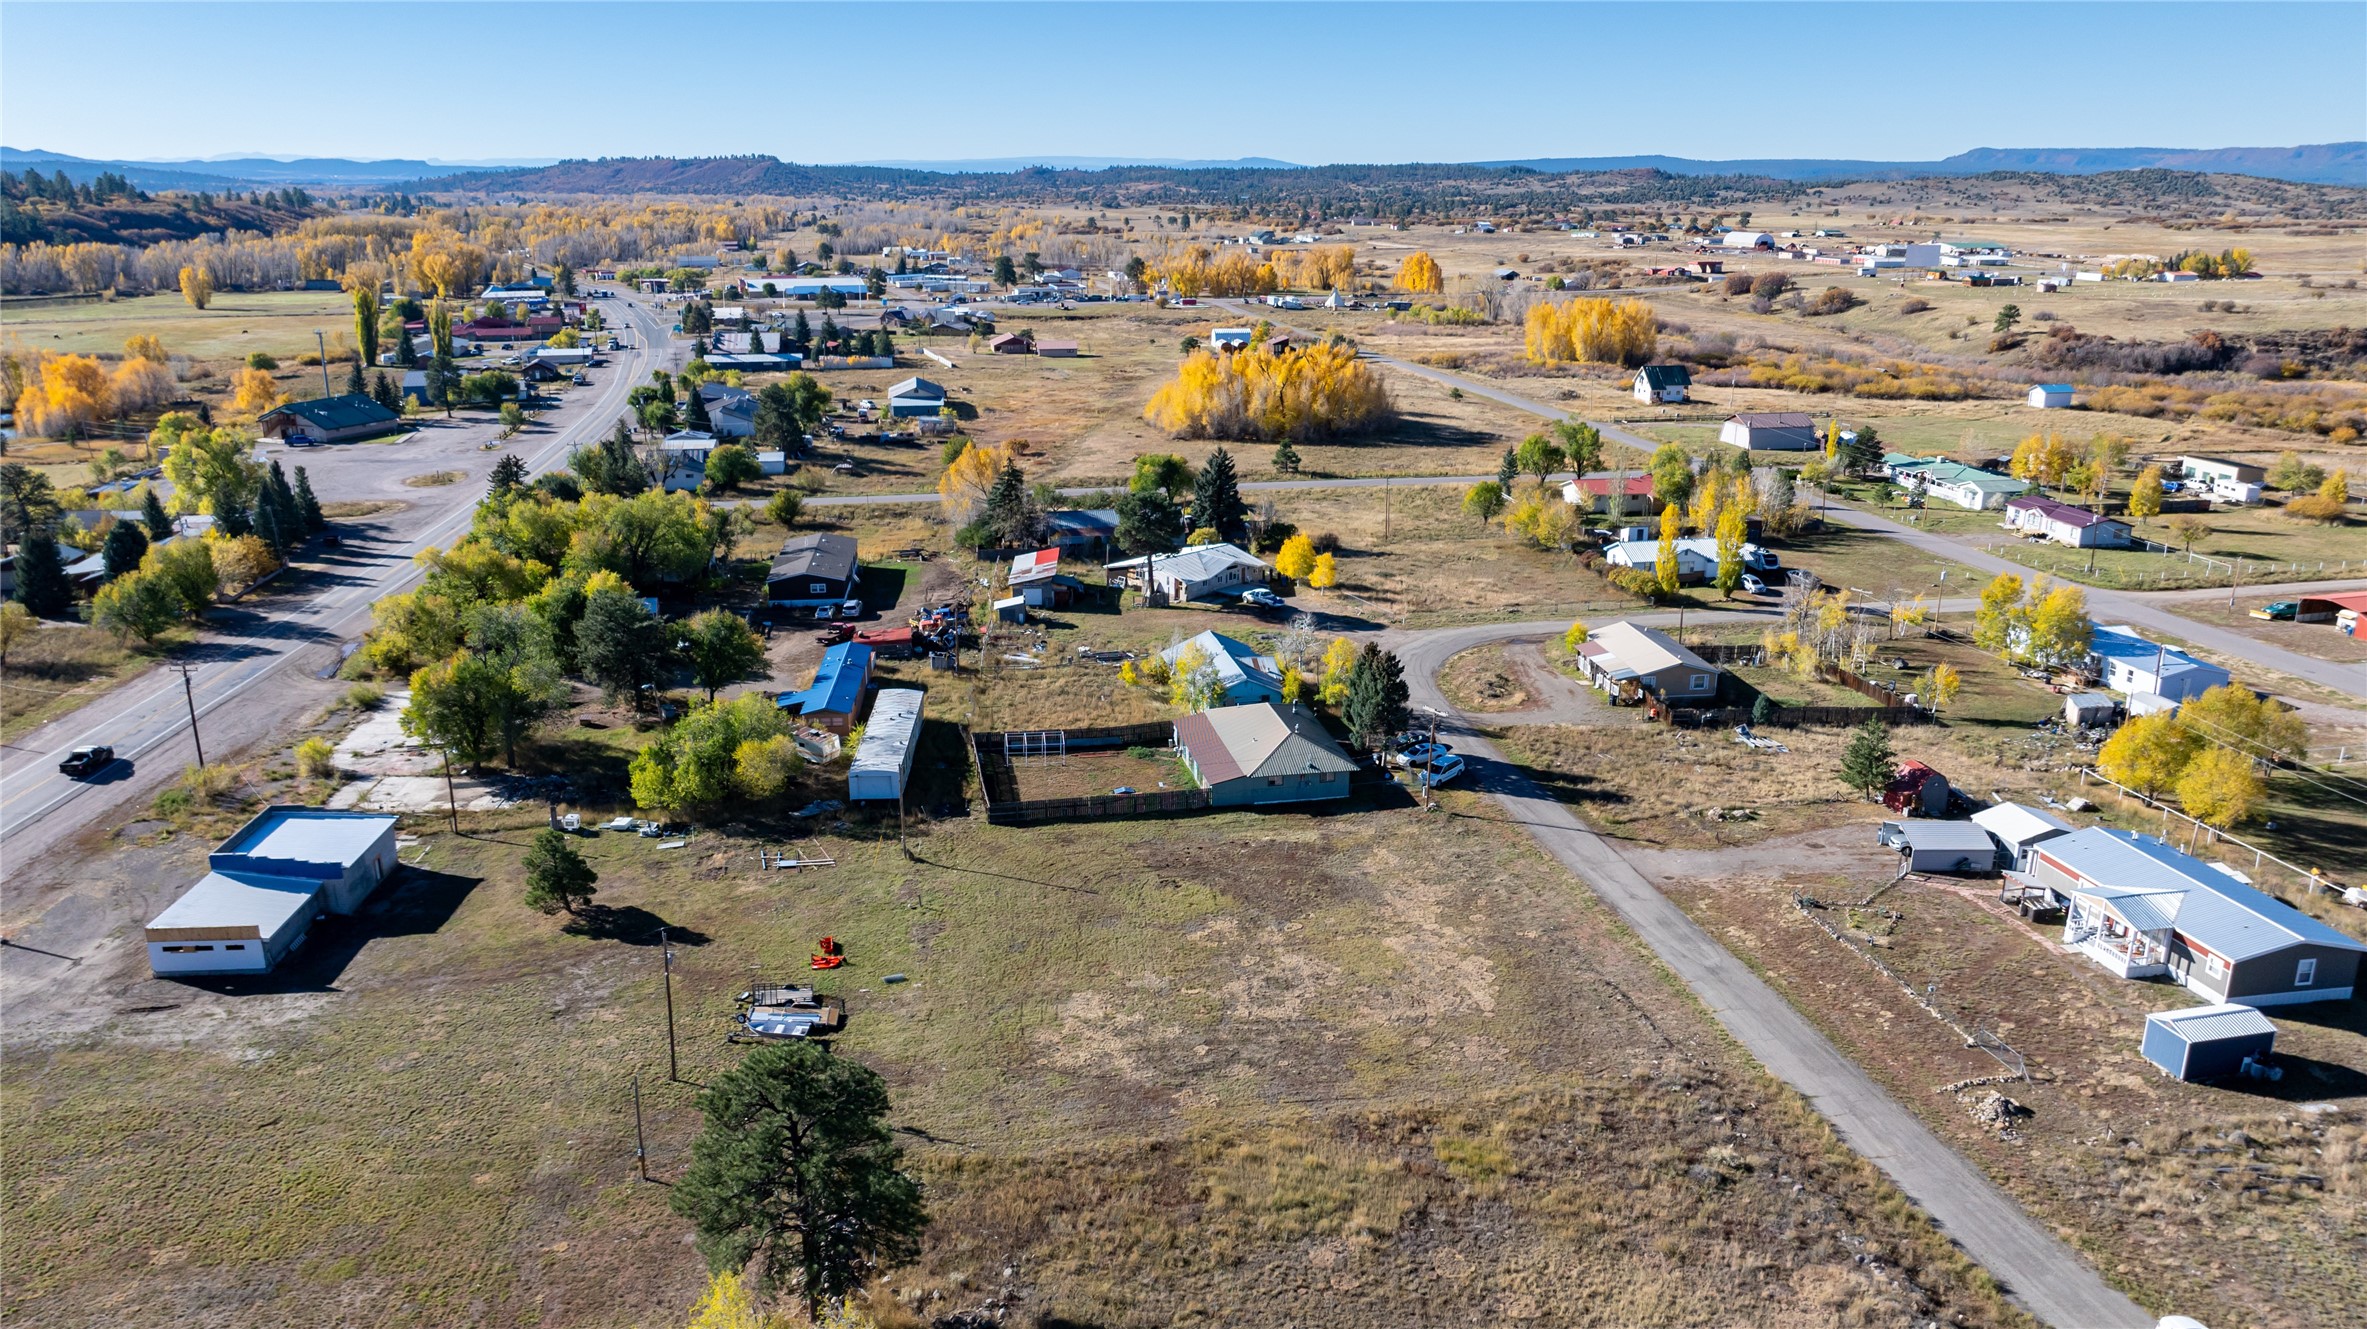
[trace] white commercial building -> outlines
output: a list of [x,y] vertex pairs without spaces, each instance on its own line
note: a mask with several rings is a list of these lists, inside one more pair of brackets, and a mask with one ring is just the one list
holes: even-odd
[[303,939],[312,922],[324,913],[352,914],[397,864],[395,845],[397,817],[276,805],[264,810],[209,856],[209,873],[146,925],[145,934],[153,974],[160,976],[267,972]]

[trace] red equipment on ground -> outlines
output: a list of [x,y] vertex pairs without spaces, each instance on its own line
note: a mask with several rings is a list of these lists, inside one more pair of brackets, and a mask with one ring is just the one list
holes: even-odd
[[819,943],[819,953],[809,958],[812,969],[821,970],[834,969],[846,963],[842,948],[833,936],[824,936]]

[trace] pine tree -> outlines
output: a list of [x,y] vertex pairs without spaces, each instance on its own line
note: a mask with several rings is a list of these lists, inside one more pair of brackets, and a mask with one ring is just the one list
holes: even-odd
[[382,371],[375,375],[371,388],[370,395],[380,406],[397,415],[401,415],[401,400],[399,391],[395,386],[389,375]]
[[1403,729],[1407,721],[1410,692],[1403,678],[1402,665],[1395,655],[1369,642],[1364,645],[1350,674],[1343,717],[1355,741],[1369,749],[1378,749],[1392,735]]
[[396,365],[405,368],[415,367],[417,361],[417,352],[409,330],[398,326],[394,348]]
[[702,391],[694,387],[687,396],[686,426],[689,430],[701,432],[711,432],[713,427],[711,417]]
[[307,534],[302,511],[279,460],[273,459],[265,478],[264,491],[258,506],[267,506],[287,548],[301,544]]
[[224,538],[235,538],[255,533],[255,522],[251,511],[244,503],[236,499],[217,497],[214,501],[215,530]]
[[1245,533],[1246,506],[1240,496],[1234,463],[1228,451],[1219,446],[1211,455],[1199,474],[1194,491],[1194,511],[1195,525],[1214,529],[1227,539],[1234,539]]
[[1865,796],[1877,795],[1886,788],[1895,775],[1894,754],[1887,725],[1878,718],[1869,718],[1853,735],[1843,755],[1840,776],[1845,786]]
[[795,313],[791,329],[791,339],[797,351],[806,352],[810,348],[812,340],[812,330],[806,312],[801,308]]
[[497,461],[490,474],[489,492],[498,493],[521,487],[527,482],[527,468],[524,462],[512,454],[504,453]]
[[1502,455],[1497,474],[1497,483],[1504,492],[1509,493],[1520,472],[1516,451],[1508,447]]
[[1279,473],[1295,475],[1299,471],[1301,464],[1301,457],[1287,440],[1277,446],[1272,459],[1273,468]]
[[294,468],[294,496],[299,517],[307,534],[319,534],[327,528],[327,521],[319,503],[309,483],[308,475],[301,464]]
[[137,569],[149,546],[149,542],[139,524],[127,521],[118,521],[110,529],[102,550],[106,577],[111,580]]
[[73,603],[73,593],[65,577],[64,564],[53,533],[45,527],[24,535],[17,558],[15,598],[37,617],[56,619],[67,617]]
[[150,488],[145,491],[142,521],[152,542],[164,540],[174,533],[173,522],[154,489]]
[[749,342],[748,353],[752,355],[766,354],[762,330],[751,326],[748,332]]
[[368,389],[362,364],[358,358],[350,365],[345,387],[345,395],[368,395]]
[[578,916],[596,892],[597,874],[572,845],[563,831],[548,827],[538,834],[522,861],[526,879],[525,905],[547,915],[563,911]]

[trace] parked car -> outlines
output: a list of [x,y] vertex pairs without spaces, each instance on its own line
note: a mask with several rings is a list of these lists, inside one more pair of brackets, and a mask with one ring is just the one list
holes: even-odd
[[72,778],[81,779],[95,774],[113,763],[115,759],[115,751],[108,745],[85,745],[74,748],[59,765],[60,772]]
[[299,433],[290,433],[282,440],[285,446],[292,448],[307,448],[319,445],[319,441],[305,434]]
[[1263,609],[1287,609],[1288,605],[1282,598],[1268,588],[1262,587],[1253,587],[1241,592],[1240,600],[1243,605]]
[[1768,588],[1765,582],[1754,574],[1744,573],[1741,578],[1739,585],[1745,593],[1753,595],[1764,595],[1768,593]]
[[2297,616],[2299,604],[2295,601],[2277,601],[2250,611],[2250,617],[2266,620],[2294,620]]
[[1461,757],[1451,754],[1428,766],[1415,766],[1409,769],[1417,788],[1438,786],[1450,782],[1465,772],[1465,762]]
[[1420,740],[1392,754],[1389,759],[1393,764],[1410,768],[1426,766],[1434,762],[1442,764],[1456,755],[1446,746]]

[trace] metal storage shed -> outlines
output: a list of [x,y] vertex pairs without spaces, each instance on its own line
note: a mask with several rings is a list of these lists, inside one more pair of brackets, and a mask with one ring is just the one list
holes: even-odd
[[1909,870],[1960,873],[1984,873],[1994,870],[1996,850],[1985,828],[1970,822],[1911,820],[1882,822],[1877,834],[1879,842],[1900,851]]
[[2223,1004],[2149,1014],[2141,1046],[2142,1055],[2173,1077],[2185,1081],[2210,1080],[2240,1073],[2247,1058],[2265,1058],[2273,1049],[2276,1033],[2274,1024],[2253,1007],[2237,1004]]
[[901,800],[905,792],[923,722],[922,711],[924,692],[912,689],[883,689],[877,696],[870,719],[849,769],[849,800]]

